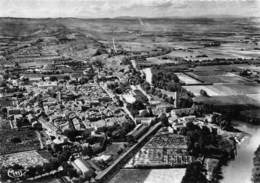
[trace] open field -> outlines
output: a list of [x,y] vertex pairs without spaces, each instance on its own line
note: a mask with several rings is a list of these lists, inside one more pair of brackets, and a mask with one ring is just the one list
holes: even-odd
[[260,85],[252,84],[247,84],[243,85],[239,84],[217,84],[213,85],[204,85],[188,86],[184,86],[184,88],[193,93],[194,93],[195,96],[199,96],[200,94],[200,90],[205,90],[209,96],[222,96],[237,95],[256,94],[260,94]]
[[250,65],[240,65],[242,66],[238,66],[238,68],[243,69],[248,69],[258,72],[260,72],[260,66]]
[[155,183],[153,182],[160,183],[165,183],[169,182],[174,183],[180,183],[185,173],[185,169],[121,169],[120,172],[108,183],[122,183],[120,182],[129,183]]
[[249,97],[245,95],[231,95],[227,96],[221,96],[203,97],[199,96],[194,98],[194,101],[197,103],[204,103],[209,105],[220,106],[224,106],[228,107],[233,106],[240,106],[246,108],[244,109],[255,108],[260,107],[260,103],[258,99],[258,101],[253,98]]
[[199,71],[197,72],[192,72],[187,73],[191,76],[192,76],[197,79],[206,83],[232,83],[243,84],[250,83],[251,81],[236,74],[230,72],[216,71],[211,71],[213,72],[208,71],[202,72],[204,71]]
[[183,73],[175,73],[180,80],[182,82],[186,84],[197,84],[201,83],[201,82]]
[[256,102],[257,105],[258,103],[260,107],[260,94],[247,94],[248,95],[245,95],[251,99],[255,100]]
[[250,58],[259,57],[260,55],[260,54],[258,50],[250,50],[250,48],[240,49],[247,46],[242,43],[223,43],[221,46],[217,47],[218,49],[211,47],[210,48],[198,47],[195,49],[190,49],[192,48],[186,49],[178,49],[171,51],[172,52],[166,55],[173,60],[175,60],[179,58],[185,58],[191,60],[199,60],[201,61],[211,59],[219,58],[226,59],[226,58],[230,59],[239,58],[239,57],[244,58]]
[[259,65],[245,64],[238,64],[234,65],[223,65],[205,66],[198,66],[194,68],[193,69],[194,72],[202,73],[199,75],[203,75],[201,74],[205,73],[205,75],[212,75],[217,73],[218,74],[229,72],[233,72],[237,73],[245,69],[251,69],[256,71],[260,71],[260,67]]

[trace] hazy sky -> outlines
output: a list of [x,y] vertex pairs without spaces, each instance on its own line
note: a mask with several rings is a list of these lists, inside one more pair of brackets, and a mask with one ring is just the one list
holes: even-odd
[[35,18],[42,17],[71,17],[94,18],[106,17],[127,16],[159,17],[166,16],[174,16],[189,17],[196,16],[219,15],[246,16],[260,16],[260,0],[0,0],[0,17],[31,17]]

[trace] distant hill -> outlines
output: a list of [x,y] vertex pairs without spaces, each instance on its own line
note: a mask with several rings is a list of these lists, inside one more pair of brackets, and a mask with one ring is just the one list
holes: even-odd
[[66,29],[66,27],[61,24],[57,23],[54,19],[26,19],[6,18],[1,18],[0,21],[0,35],[5,36],[16,37],[37,36],[43,35],[54,34],[62,30]]
[[255,24],[260,21],[254,18],[223,17],[211,17],[207,18],[203,17],[188,18],[174,17],[169,17],[147,18],[131,16],[119,16],[121,17],[93,19],[75,18],[48,18],[40,19],[18,18],[0,18],[0,36],[11,36],[15,37],[28,36],[35,36],[56,35],[72,32],[76,32],[86,36],[86,37],[102,41],[107,41],[111,42],[112,38],[116,36],[116,40],[131,40],[136,39],[140,32],[149,34],[150,35],[166,32],[171,33],[186,33],[190,34],[190,32],[199,36],[207,34],[227,32],[240,34],[244,32],[245,33],[251,32],[255,33],[259,31],[259,26]]

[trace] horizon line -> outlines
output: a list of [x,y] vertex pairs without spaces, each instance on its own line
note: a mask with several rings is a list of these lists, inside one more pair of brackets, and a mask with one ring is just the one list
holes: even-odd
[[70,19],[68,18],[75,19],[134,19],[138,18],[147,19],[159,19],[163,18],[168,19],[172,19],[176,18],[183,19],[204,18],[206,19],[219,18],[260,18],[260,16],[249,16],[231,15],[200,15],[196,16],[150,16],[124,16],[106,17],[80,17],[66,16],[48,17],[24,17],[6,16],[0,16],[1,19],[5,18],[16,19]]

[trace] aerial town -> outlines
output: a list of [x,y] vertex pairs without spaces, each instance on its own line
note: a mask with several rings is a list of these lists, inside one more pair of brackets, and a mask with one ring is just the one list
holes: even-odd
[[[0,174],[0,182],[51,183],[159,183],[167,182],[180,183],[230,183],[236,171],[247,172],[243,176],[247,176],[255,183],[260,183],[260,130],[258,126],[260,121],[260,34],[259,19],[156,19],[117,18],[113,19],[78,19],[74,18],[46,19],[32,19],[0,18]],[[194,24],[200,24],[204,29],[204,33],[186,29]],[[242,166],[238,160],[245,154],[248,161]],[[218,30],[212,31],[212,26]]]

